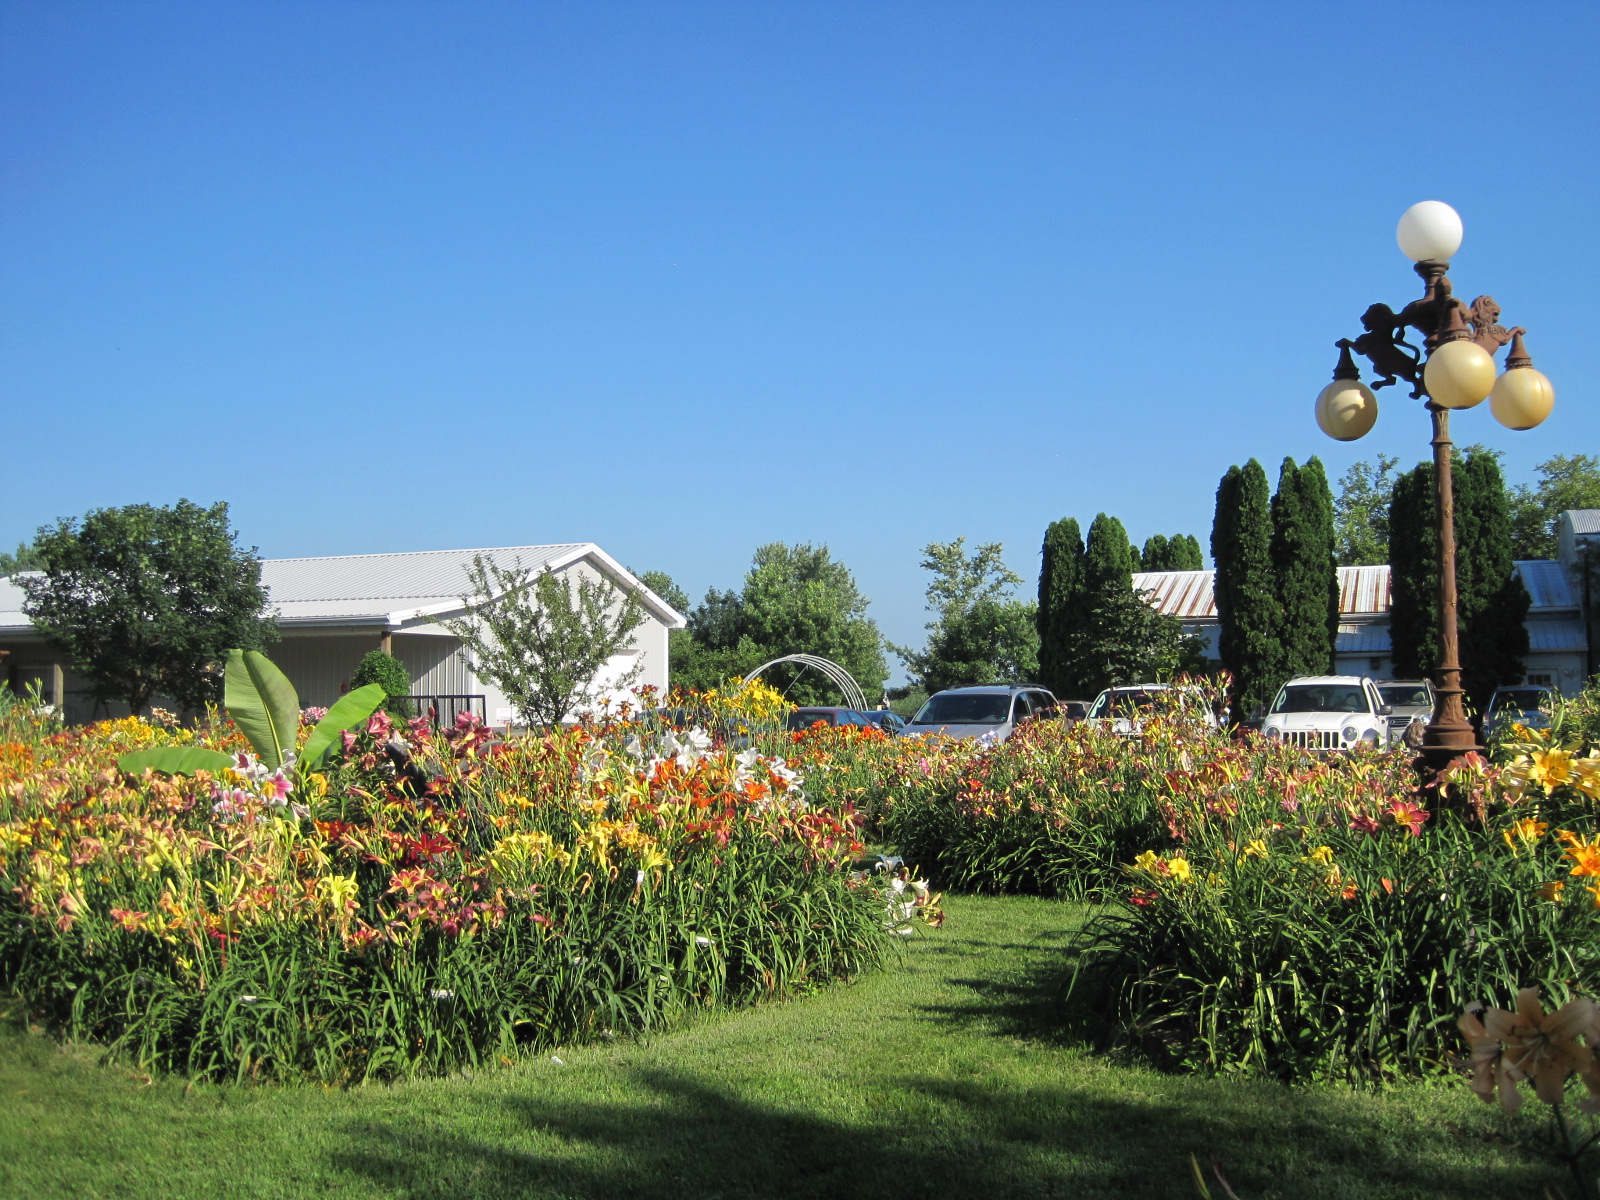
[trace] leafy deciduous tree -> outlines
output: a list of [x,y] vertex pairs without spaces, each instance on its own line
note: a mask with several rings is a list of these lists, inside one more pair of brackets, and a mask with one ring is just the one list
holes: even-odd
[[936,619],[928,624],[929,638],[923,651],[891,647],[905,662],[916,685],[930,693],[952,687],[1033,679],[1038,669],[1039,640],[1035,605],[1010,598],[1009,592],[1023,580],[1003,564],[1003,547],[998,543],[979,544],[968,556],[963,536],[950,543],[931,543],[924,548],[923,567],[934,574],[926,593]]
[[1334,523],[1337,563],[1342,566],[1381,565],[1389,563],[1389,506],[1399,459],[1379,452],[1376,467],[1364,461],[1353,464],[1340,479],[1338,496],[1334,502]]
[[1536,466],[1540,478],[1536,488],[1520,483],[1510,494],[1510,513],[1514,560],[1556,558],[1558,549],[1558,519],[1563,510],[1600,508],[1600,457],[1580,454],[1571,456],[1557,455]]
[[70,519],[40,530],[34,544],[38,574],[19,576],[27,616],[88,680],[95,699],[123,701],[139,713],[158,695],[195,710],[220,696],[218,668],[231,648],[258,649],[278,637],[275,623],[263,615],[268,597],[260,582],[260,560],[255,551],[237,548],[224,502],[205,509],[183,498],[171,509],[142,504],[91,511],[80,523]]
[[[596,686],[599,674],[609,660],[633,644],[633,632],[645,619],[638,599],[603,580],[580,577],[575,581],[551,571],[504,567],[479,554],[468,569],[469,594],[462,597],[467,615],[437,621],[462,641],[474,671],[500,689],[527,726],[554,726],[574,715],[577,709],[599,699]],[[608,682],[620,689],[637,680],[640,665]]]

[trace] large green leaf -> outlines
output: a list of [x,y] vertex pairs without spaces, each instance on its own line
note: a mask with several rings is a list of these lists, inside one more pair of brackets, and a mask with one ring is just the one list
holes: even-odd
[[388,698],[385,690],[380,684],[369,684],[348,693],[332,706],[310,735],[301,752],[299,764],[308,770],[317,764],[332,746],[341,733],[366,721]]
[[282,766],[285,755],[294,750],[300,712],[298,697],[292,684],[268,658],[258,651],[229,650],[225,674],[224,702],[230,716],[251,743],[258,757],[270,770]]
[[148,749],[129,753],[117,759],[118,769],[133,775],[141,775],[146,768],[167,774],[192,774],[199,769],[216,773],[233,766],[233,757],[227,754],[197,746],[175,746]]

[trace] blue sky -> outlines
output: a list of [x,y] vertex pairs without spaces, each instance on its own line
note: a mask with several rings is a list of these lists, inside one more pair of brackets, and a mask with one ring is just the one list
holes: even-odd
[[1382,450],[1410,464],[1427,454],[1426,414],[1388,388],[1376,431],[1351,446],[1321,436],[1310,407],[1369,302],[1400,306],[1420,290],[1392,235],[1401,211],[1424,197],[1456,205],[1467,233],[1451,275],[1461,296],[1493,293],[1558,391],[1555,413],[1540,430],[1513,435],[1478,408],[1457,418],[1457,440],[1500,447],[1513,482],[1555,453],[1600,453],[1596,313],[1600,5],[984,3],[75,3],[0,7],[0,546],[29,538],[39,525],[112,504],[228,500],[241,541],[269,557],[593,539],[635,569],[666,569],[692,594],[737,584],[760,542],[823,542],[853,570],[892,640],[921,638],[920,547],[932,540],[998,541],[1032,588],[1044,526],[1059,516],[1119,515],[1132,535],[1209,532],[1215,483],[1230,463],[1321,455],[1332,477]]

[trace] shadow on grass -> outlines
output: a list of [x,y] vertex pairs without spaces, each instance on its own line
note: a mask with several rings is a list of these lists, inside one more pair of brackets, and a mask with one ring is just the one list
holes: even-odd
[[921,1004],[915,1009],[927,1019],[956,1028],[1055,1045],[1106,1048],[1116,1040],[1117,1029],[1097,1005],[1104,993],[1104,980],[1076,976],[1087,942],[1081,939],[1078,927],[1051,932],[1027,944],[967,943],[973,949],[951,950],[963,958],[972,959],[974,950],[1012,952],[996,974],[972,977],[949,976],[946,983],[967,993],[956,1002]]
[[1029,1197],[1193,1197],[1186,1156],[1219,1153],[1240,1196],[1375,1198],[1535,1195],[1543,1175],[1511,1164],[1491,1172],[1452,1161],[1448,1135],[1383,1148],[1362,1127],[1322,1123],[1316,1097],[1302,1097],[1287,1116],[1256,1088],[1185,1106],[1159,1099],[1108,1097],[1086,1089],[1009,1087],[988,1082],[913,1077],[884,1079],[873,1115],[845,1121],[805,1111],[805,1096],[786,1109],[755,1104],[701,1078],[646,1070],[629,1077],[637,1098],[613,1103],[525,1096],[496,1102],[503,1108],[482,1115],[486,1136],[465,1137],[423,1129],[365,1125],[348,1130],[349,1144],[331,1164],[405,1200],[458,1200],[462,1197],[750,1200],[882,1196],[988,1200]]

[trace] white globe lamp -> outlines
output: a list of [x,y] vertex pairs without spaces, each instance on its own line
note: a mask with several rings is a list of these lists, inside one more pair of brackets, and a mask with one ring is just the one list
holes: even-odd
[[1401,217],[1396,232],[1397,241],[1402,252],[1414,262],[1448,262],[1459,249],[1463,238],[1463,227],[1460,217],[1452,207],[1440,201],[1430,200],[1412,205]]

